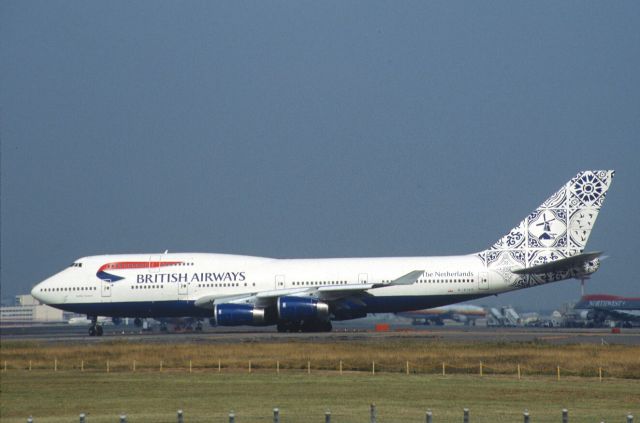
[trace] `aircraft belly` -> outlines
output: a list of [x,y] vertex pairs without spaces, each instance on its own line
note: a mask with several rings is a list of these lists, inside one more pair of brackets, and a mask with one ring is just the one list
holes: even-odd
[[50,304],[57,308],[82,314],[115,317],[210,317],[211,311],[193,306],[193,301],[182,301],[173,300],[169,301],[146,301],[124,302],[104,302],[82,303]]
[[488,295],[487,294],[461,294],[413,296],[372,296],[360,298],[366,306],[366,313],[390,313],[430,308],[467,301],[483,297]]

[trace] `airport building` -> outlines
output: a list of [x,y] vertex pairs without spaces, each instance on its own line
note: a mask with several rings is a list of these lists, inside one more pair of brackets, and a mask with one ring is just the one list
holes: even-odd
[[26,295],[19,295],[15,297],[15,305],[7,307],[0,307],[0,323],[4,325],[7,324],[30,323],[59,323],[67,321],[64,311],[42,304],[37,300],[28,294]]

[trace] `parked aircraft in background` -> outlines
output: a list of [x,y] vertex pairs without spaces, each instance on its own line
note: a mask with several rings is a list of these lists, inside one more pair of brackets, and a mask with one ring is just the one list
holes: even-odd
[[461,304],[450,305],[428,309],[403,312],[397,313],[398,316],[410,319],[412,320],[412,324],[417,325],[421,324],[426,325],[434,324],[435,325],[444,325],[444,319],[451,320],[469,325],[475,325],[478,318],[483,319],[487,316],[484,308],[475,305]]
[[[95,323],[91,319],[85,316],[76,316],[70,318],[67,323],[70,325],[79,326],[89,326]],[[108,325],[114,323],[112,319],[107,317],[101,316],[96,317],[96,323],[102,325]]]
[[582,318],[592,322],[595,326],[602,326],[605,321],[616,322],[623,326],[629,327],[635,322],[640,323],[640,297],[628,298],[612,295],[599,294],[595,295],[584,295],[574,307],[575,310],[584,310],[579,314]]
[[211,318],[218,325],[277,325],[278,331],[330,331],[332,320],[345,320],[363,317],[370,313],[392,313],[436,307],[591,274],[599,268],[599,252],[585,253],[584,249],[614,175],[614,170],[580,172],[517,225],[486,250],[467,255],[436,257],[335,258],[325,259],[279,259],[234,255],[194,253],[136,254],[92,256],[78,259],[67,268],[35,286],[31,294],[43,303],[62,309],[89,315],[93,322],[89,330],[90,335],[100,335],[102,331],[96,316],[153,318],[178,317]]

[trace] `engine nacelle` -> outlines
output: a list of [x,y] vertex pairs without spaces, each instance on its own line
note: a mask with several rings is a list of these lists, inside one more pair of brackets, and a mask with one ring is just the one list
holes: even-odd
[[316,320],[326,321],[329,317],[329,305],[314,298],[287,296],[285,297],[280,297],[277,303],[278,317],[282,320],[297,322],[301,321]]
[[266,324],[265,314],[265,310],[261,308],[257,308],[250,304],[232,304],[228,303],[224,304],[215,305],[214,310],[214,316],[211,320],[215,321],[215,325],[226,326],[255,325],[262,325]]
[[579,314],[580,318],[584,319],[585,320],[593,320],[594,314],[594,312],[590,310],[581,310]]

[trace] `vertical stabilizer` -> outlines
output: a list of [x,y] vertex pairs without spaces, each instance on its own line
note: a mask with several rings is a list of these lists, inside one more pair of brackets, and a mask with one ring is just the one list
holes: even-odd
[[478,254],[487,267],[497,271],[513,285],[528,285],[562,279],[558,276],[548,275],[539,280],[525,281],[526,277],[513,275],[509,269],[531,267],[574,256],[583,252],[614,175],[614,170],[593,170],[580,172],[508,233],[497,241],[492,247]]

